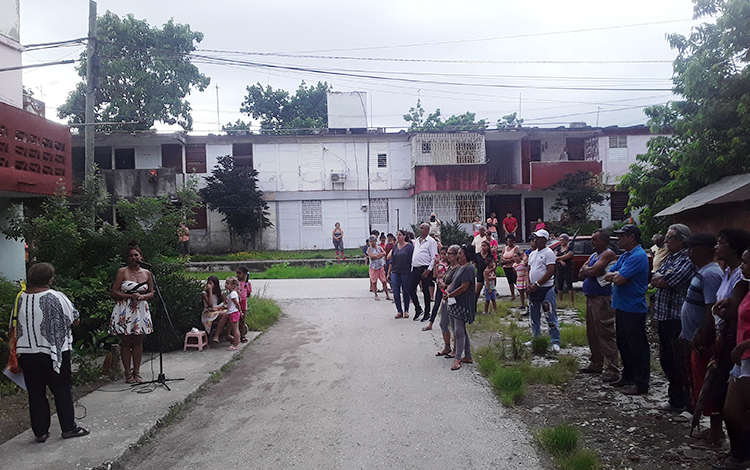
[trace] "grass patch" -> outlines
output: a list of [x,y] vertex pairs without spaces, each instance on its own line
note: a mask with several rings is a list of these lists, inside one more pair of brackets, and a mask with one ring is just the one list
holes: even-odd
[[[286,263],[280,263],[272,266],[264,272],[260,273],[248,273],[249,279],[300,279],[323,278],[367,278],[369,275],[369,267],[363,264],[331,263],[323,267],[295,266],[290,266]],[[192,279],[203,280],[207,279],[211,275],[215,275],[221,280],[225,280],[228,276],[236,276],[236,271],[198,272],[191,272],[185,271],[186,276]]]
[[[190,260],[196,262],[229,261],[277,260],[319,259],[336,259],[336,252],[333,250],[304,250],[302,251],[263,251],[241,252],[219,255],[191,255]],[[345,251],[347,257],[362,257],[362,249],[349,249]]]
[[580,431],[577,427],[563,423],[557,426],[549,428],[545,428],[535,434],[534,438],[538,445],[552,455],[555,466],[561,470],[598,470],[601,466],[597,454],[593,451],[589,449],[579,448],[580,435]]
[[531,350],[534,354],[539,356],[543,356],[547,355],[552,343],[551,338],[547,336],[539,336],[531,339]]
[[246,315],[246,323],[249,329],[255,331],[265,331],[277,321],[281,310],[279,306],[271,299],[261,296],[251,295],[247,300],[249,315]]
[[535,434],[535,441],[545,450],[554,456],[558,456],[571,453],[577,449],[580,436],[580,430],[576,427],[570,425],[565,422],[559,425],[551,428],[545,428]]
[[565,294],[561,302],[558,297],[556,304],[557,309],[574,309],[577,311],[578,317],[580,321],[585,322],[586,302],[586,298],[580,291],[576,291],[574,299],[574,303],[570,303],[570,294]]
[[513,406],[523,396],[525,388],[522,373],[518,370],[514,368],[496,367],[489,377],[489,381],[500,398],[504,406],[509,407]]
[[588,344],[585,325],[575,325],[561,324],[560,327],[561,341],[568,345],[581,346],[587,346]]

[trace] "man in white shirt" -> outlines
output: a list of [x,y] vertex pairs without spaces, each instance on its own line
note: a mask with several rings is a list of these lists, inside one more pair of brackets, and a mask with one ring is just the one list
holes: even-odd
[[[413,240],[414,249],[412,257],[412,264],[411,279],[409,293],[411,300],[415,308],[415,313],[413,319],[415,322],[424,311],[424,315],[430,315],[430,286],[432,282],[432,272],[437,254],[437,243],[429,234],[430,226],[427,222],[420,225],[420,236]],[[423,311],[417,297],[417,287],[421,282],[425,306]]]
[[529,268],[527,293],[529,293],[530,309],[530,316],[532,324],[532,332],[534,337],[541,337],[541,312],[545,312],[550,337],[552,341],[552,347],[555,352],[559,351],[560,335],[556,310],[556,304],[554,286],[554,277],[556,261],[556,254],[546,245],[550,235],[546,230],[542,229],[533,233],[534,238],[532,242],[535,249],[529,255],[528,264]]
[[482,242],[486,240],[486,228],[483,226],[478,229],[479,234],[475,236],[471,244],[474,248],[475,253],[481,253],[481,248]]

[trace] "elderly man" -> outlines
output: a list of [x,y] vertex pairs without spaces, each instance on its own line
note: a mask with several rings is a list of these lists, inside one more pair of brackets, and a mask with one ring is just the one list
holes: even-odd
[[480,226],[478,230],[478,235],[475,236],[471,244],[474,248],[475,253],[479,253],[481,250],[481,246],[482,242],[486,240],[487,230],[484,226]]
[[559,352],[560,334],[556,312],[556,304],[554,286],[554,278],[556,262],[555,253],[546,245],[550,235],[546,230],[542,229],[533,233],[533,245],[534,249],[529,255],[528,261],[529,271],[528,277],[529,283],[527,290],[529,294],[530,308],[530,316],[532,324],[532,332],[534,337],[541,337],[541,312],[545,312],[550,337],[552,341],[552,349]]
[[[412,257],[412,268],[410,282],[409,294],[412,302],[415,308],[415,314],[412,320],[416,321],[423,314],[430,315],[430,287],[432,279],[432,272],[438,251],[437,250],[437,243],[429,234],[430,226],[427,222],[420,225],[420,236],[413,240],[414,249]],[[421,282],[425,306],[423,311],[417,297],[417,287]]]
[[652,253],[653,257],[652,264],[652,272],[656,272],[661,266],[668,254],[668,249],[665,243],[665,238],[663,234],[658,233],[653,235],[652,240],[654,244],[651,248]]
[[605,228],[594,231],[591,237],[591,244],[594,251],[587,261],[580,269],[580,277],[584,278],[583,291],[586,298],[586,331],[591,355],[590,364],[586,367],[579,370],[584,373],[599,374],[605,371],[601,379],[605,382],[613,382],[619,379],[619,360],[615,330],[615,313],[611,306],[612,294],[611,283],[604,279],[607,266],[616,262],[616,254],[609,248],[610,234]]
[[679,338],[682,331],[681,311],[691,280],[695,275],[696,269],[690,259],[685,241],[690,237],[690,229],[681,223],[669,226],[665,239],[669,254],[654,275],[650,284],[658,289],[654,296],[654,318],[658,323],[658,333],[660,349],[660,363],[669,383],[668,390],[669,401],[661,405],[661,410],[682,411],[690,405],[683,347]]
[[641,245],[641,232],[637,226],[629,224],[616,231],[619,245],[625,252],[605,276],[605,280],[612,283],[612,306],[615,310],[617,344],[623,366],[621,378],[611,384],[616,387],[625,387],[622,393],[630,395],[639,395],[647,393],[650,381],[650,353],[646,330],[646,318],[648,311],[645,294],[648,286],[649,266],[648,258]]

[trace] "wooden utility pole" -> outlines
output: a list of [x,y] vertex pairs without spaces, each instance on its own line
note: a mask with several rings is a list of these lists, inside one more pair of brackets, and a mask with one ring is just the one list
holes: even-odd
[[94,166],[95,146],[94,138],[95,134],[94,123],[95,87],[93,69],[93,63],[95,59],[96,49],[97,25],[97,5],[95,1],[89,0],[89,29],[87,45],[87,84],[85,108],[85,175],[88,176],[92,174]]

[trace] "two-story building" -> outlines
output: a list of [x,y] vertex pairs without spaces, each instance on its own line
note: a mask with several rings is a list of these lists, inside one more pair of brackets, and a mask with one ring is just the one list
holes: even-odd
[[[71,136],[67,127],[47,121],[44,117],[25,111],[20,69],[0,72],[0,224],[7,224],[7,219],[22,211],[24,199],[35,197],[50,196],[62,189],[69,194],[72,188],[71,147]],[[18,1],[11,1],[6,4],[0,17],[0,63],[5,67],[20,66],[22,50],[19,29],[20,21]],[[25,279],[25,244],[23,240],[12,240],[0,235],[0,276],[10,280]]]

